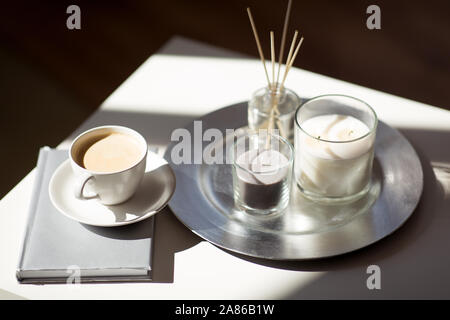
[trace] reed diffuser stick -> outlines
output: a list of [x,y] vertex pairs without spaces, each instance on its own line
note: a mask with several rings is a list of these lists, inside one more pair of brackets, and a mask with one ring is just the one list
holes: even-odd
[[291,44],[286,61],[285,66],[285,70],[283,71],[286,71],[286,68],[290,61],[295,48],[295,45],[298,34],[298,30],[295,30],[295,31]]
[[268,122],[269,120],[268,127],[268,133],[266,141],[266,149],[269,149],[271,140],[269,134],[273,131],[274,127],[275,116],[274,115],[275,110],[274,105],[276,97],[275,78],[275,58],[274,37],[274,32],[270,30],[270,41],[272,70],[272,82],[270,86],[269,86],[271,98],[271,103],[272,101]]
[[[273,130],[275,126],[275,114],[279,116],[280,112],[278,106],[279,97],[277,91],[277,83],[275,77],[275,54],[274,35],[273,31],[270,32],[271,44],[271,49],[272,71],[272,77],[273,81],[272,85],[271,98],[272,103],[269,118],[269,130]],[[276,122],[282,136],[286,136],[280,120],[278,119]]]
[[[288,55],[286,62],[286,66],[288,64],[292,56],[295,46],[296,39],[298,35],[298,31],[296,29],[293,38]],[[278,101],[274,101],[274,106],[276,114],[279,115],[280,113],[278,107]],[[281,91],[283,88],[280,84],[280,86],[281,87],[277,88],[281,95]],[[278,85],[278,81],[277,79],[277,83]],[[286,69],[285,70],[286,72]]]
[[274,36],[274,32],[272,31],[270,31],[270,36],[271,50],[271,54],[272,72],[272,89],[273,91],[276,90],[275,73],[275,53]]
[[260,57],[261,60],[263,64],[266,77],[269,86],[270,88],[271,83],[269,79],[264,56],[261,45],[260,43],[258,34],[256,28],[251,12],[250,8],[248,6],[247,11],[252,28],[255,39]]
[[[295,30],[295,32],[293,38],[288,55],[286,62],[286,64],[287,66],[292,56],[295,46],[296,39],[298,35],[298,30]],[[275,108],[275,111],[278,116],[280,113],[278,107],[278,101],[273,101],[273,106],[271,107]],[[280,88],[277,88],[281,95],[282,86],[278,87]],[[278,84],[278,79],[277,82]],[[286,69],[285,70],[286,72]]]
[[282,63],[284,52],[286,38],[288,25],[290,14],[292,2],[292,0],[289,0],[285,16],[285,17],[282,36],[281,43],[278,60],[278,69],[276,83],[280,82],[279,81],[280,71]]
[[286,68],[284,75],[283,80],[280,86],[280,89],[282,89],[286,80],[288,74],[294,62],[300,48],[303,42],[304,38],[302,37],[299,42],[297,46],[293,55],[287,65]]

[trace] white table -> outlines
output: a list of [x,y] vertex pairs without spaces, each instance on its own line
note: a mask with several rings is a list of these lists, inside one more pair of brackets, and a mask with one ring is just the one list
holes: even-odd
[[[179,222],[167,208],[156,216],[154,283],[124,284],[44,285],[19,285],[14,277],[34,179],[34,170],[0,201],[0,289],[0,296],[49,299],[195,299],[199,298],[212,299],[360,298],[450,298],[450,253],[448,249],[450,242],[450,112],[434,107],[295,68],[288,77],[287,85],[305,98],[327,93],[340,93],[362,98],[374,107],[380,119],[401,130],[415,147],[422,160],[425,177],[424,192],[418,208],[408,222],[392,235],[373,245],[353,253],[330,259],[307,262],[276,262],[243,257],[222,250],[199,238]],[[184,126],[197,117],[224,106],[247,100],[254,90],[265,85],[265,79],[260,61],[246,58],[235,53],[176,37],[156,54],[152,56],[121,85],[79,129],[58,147],[66,148],[75,135],[91,127],[103,124],[122,124],[136,129],[145,135],[151,146],[157,146],[161,154],[169,142],[172,130]],[[377,264],[381,269],[381,290],[369,290],[366,286],[367,266]]]

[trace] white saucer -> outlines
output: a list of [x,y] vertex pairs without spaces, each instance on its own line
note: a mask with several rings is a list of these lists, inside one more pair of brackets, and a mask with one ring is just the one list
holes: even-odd
[[130,200],[118,205],[110,206],[103,205],[95,199],[85,200],[81,200],[74,197],[73,187],[75,178],[69,160],[64,161],[55,171],[49,183],[49,195],[53,204],[61,213],[70,218],[79,222],[90,225],[108,227],[121,226],[137,222],[145,219],[160,211],[168,202],[173,194],[175,189],[175,176],[172,170],[166,161],[154,153],[148,151],[146,171],[139,188]]

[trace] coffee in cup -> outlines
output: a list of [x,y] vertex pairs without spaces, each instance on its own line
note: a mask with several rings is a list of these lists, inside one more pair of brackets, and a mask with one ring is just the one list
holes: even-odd
[[139,146],[139,142],[134,138],[128,135],[121,133],[113,132],[101,138],[88,147],[86,151],[83,155],[82,163],[83,167],[89,170],[97,172],[114,172],[126,169],[132,166],[140,160],[142,152]]
[[144,174],[145,170],[147,151],[147,143],[144,138],[140,134],[133,130],[122,126],[102,126],[87,131],[78,136],[73,142],[70,148],[69,154],[73,171],[78,178],[78,184],[74,186],[76,198],[85,199],[97,198],[102,203],[108,205],[118,204],[127,200],[132,196],[137,189]]

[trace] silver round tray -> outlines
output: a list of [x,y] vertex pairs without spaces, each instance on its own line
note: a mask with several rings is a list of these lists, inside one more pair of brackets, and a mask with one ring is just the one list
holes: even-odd
[[[171,155],[176,142],[172,143],[166,151],[165,156],[176,176],[176,191],[168,204],[179,220],[200,237],[220,247],[249,256],[280,260],[298,260],[328,257],[350,252],[367,246],[385,237],[395,231],[410,217],[418,203],[423,189],[423,173],[418,156],[408,141],[396,130],[380,121],[378,127],[376,139],[373,175],[370,191],[365,197],[351,204],[343,205],[319,205],[304,198],[294,184],[289,206],[286,211],[266,217],[256,217],[237,211],[234,207],[232,184],[231,165],[223,164],[174,164]],[[224,135],[224,139],[212,143],[225,145],[226,139],[233,139],[231,135],[225,136],[226,129],[241,128],[247,125],[247,103],[245,102],[215,111],[201,118],[201,135],[209,128],[219,129]],[[191,143],[191,159],[201,159],[201,153],[211,142],[200,142],[199,131],[200,122],[196,123],[195,133],[193,122],[186,128],[197,144]]]

